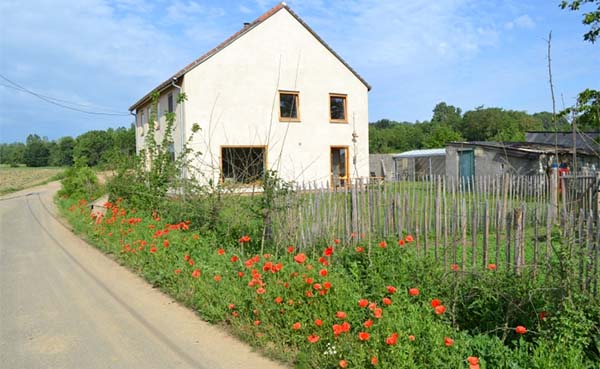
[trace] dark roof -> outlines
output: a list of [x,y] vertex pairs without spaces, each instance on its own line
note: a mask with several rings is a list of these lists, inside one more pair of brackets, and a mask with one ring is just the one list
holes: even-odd
[[293,11],[286,4],[282,2],[269,10],[252,22],[244,25],[242,29],[231,36],[217,46],[195,60],[176,73],[168,79],[159,85],[139,100],[130,107],[129,111],[133,110],[143,103],[150,99],[151,94],[155,91],[161,91],[171,85],[172,81],[177,80],[183,76],[192,69],[210,58],[226,47],[282,9],[285,9],[301,24],[327,49],[355,75],[367,88],[370,92],[371,87],[366,80],[362,77],[338,54],[311,28]]
[[[556,153],[563,154],[572,154],[573,150],[572,147],[566,146],[541,143],[527,142],[502,142],[480,141],[469,141],[465,142],[452,142],[448,144],[451,146],[467,146],[472,147],[476,146],[498,150],[506,150],[515,152],[534,154],[552,154]],[[578,148],[576,153],[585,155],[594,156],[594,153],[588,150]]]

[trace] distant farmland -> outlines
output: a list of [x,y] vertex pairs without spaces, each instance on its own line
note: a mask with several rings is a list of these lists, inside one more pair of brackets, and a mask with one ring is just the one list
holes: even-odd
[[50,180],[58,174],[64,171],[64,168],[56,167],[31,168],[25,167],[18,167],[14,168],[2,165],[4,166],[0,166],[0,195],[2,195],[44,183]]

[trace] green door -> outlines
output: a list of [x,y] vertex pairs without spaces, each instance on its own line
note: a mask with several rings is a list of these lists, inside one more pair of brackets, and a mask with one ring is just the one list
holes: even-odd
[[463,151],[459,151],[459,175],[463,180],[468,179],[474,176],[474,154],[473,150],[465,150]]

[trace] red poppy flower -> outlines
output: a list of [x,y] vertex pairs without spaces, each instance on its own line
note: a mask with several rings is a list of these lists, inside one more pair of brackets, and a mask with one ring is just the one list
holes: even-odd
[[479,361],[478,357],[470,356],[467,359],[470,365],[470,369],[479,369]]
[[441,301],[440,300],[436,298],[431,301],[431,306],[434,308],[440,305],[441,303]]
[[359,246],[355,248],[356,252],[361,253],[364,251],[364,248],[360,246]]
[[240,314],[236,311],[234,311],[233,313],[232,311],[232,316],[235,317],[236,317]]
[[340,360],[339,363],[340,368],[347,368],[348,366],[348,362],[345,360]]
[[305,296],[308,297],[313,297],[314,295],[312,291],[309,290],[305,292]]
[[215,275],[213,279],[217,282],[220,282],[222,278],[220,275]]
[[331,247],[328,247],[324,250],[323,255],[326,256],[331,256],[333,253],[333,247],[329,246]]
[[343,332],[349,332],[350,330],[350,324],[346,321],[341,324],[342,333]]
[[358,302],[359,307],[364,308],[369,304],[368,300],[364,299],[360,299]]
[[177,275],[179,275],[181,273],[181,269],[175,269],[174,273]]
[[371,359],[371,361],[370,361],[372,365],[376,366],[378,364],[378,360],[377,357],[373,356]]
[[363,325],[365,328],[369,328],[372,327],[373,323],[373,321],[369,319],[370,320],[365,321],[363,324]]
[[397,291],[396,287],[392,286],[387,286],[387,289],[388,293],[393,294],[397,292]]
[[299,322],[295,322],[292,326],[293,329],[295,330],[299,330],[301,327],[301,323]]
[[326,290],[329,290],[331,287],[331,283],[329,281],[325,281],[323,284],[323,288]]
[[261,321],[259,320],[255,320],[254,323],[255,326],[257,326],[261,324]]
[[230,309],[231,310],[235,308],[235,304],[232,304],[232,303],[228,305],[228,309]]
[[409,335],[408,337],[409,341],[415,341],[415,336],[413,335]]
[[152,247],[150,250],[151,253],[155,253],[157,250],[157,248],[156,247]]
[[399,246],[403,246],[405,245],[405,241],[403,239],[399,239],[401,240],[398,240],[398,244]]
[[317,290],[317,291],[322,289],[322,288],[321,284],[317,283],[316,283],[313,285],[313,289]]
[[410,288],[408,291],[409,295],[413,296],[417,296],[421,293],[420,292],[418,288]]
[[337,311],[336,313],[336,317],[340,319],[346,319],[347,315],[345,312],[341,311]]
[[320,327],[323,325],[323,321],[320,319],[316,319],[314,323],[316,323],[314,324]]
[[218,255],[223,255],[225,254],[225,250],[221,248],[221,250],[220,248],[217,252]]
[[383,298],[382,301],[384,305],[388,306],[392,304],[392,300],[386,297],[387,298]]
[[247,243],[251,241],[251,240],[250,236],[246,235],[245,235],[243,236],[239,239],[240,244],[241,243]]
[[304,263],[306,260],[306,255],[302,253],[300,253],[294,256],[295,263],[296,262],[300,264]]
[[381,248],[385,248],[387,247],[387,243],[386,241],[382,241],[379,243],[379,247]]
[[409,243],[414,241],[413,236],[411,235],[407,235],[405,238],[406,242],[410,242]]
[[435,309],[434,308],[436,314],[439,315],[443,314],[446,310],[446,307],[443,305],[438,305],[440,306],[436,306]]
[[191,267],[192,266],[195,264],[194,260],[190,258],[188,261],[188,263]]
[[383,310],[380,308],[376,308],[373,310],[374,316],[375,318],[380,319],[382,316]]
[[445,346],[449,347],[453,345],[454,341],[452,338],[446,337],[444,339]]
[[391,346],[396,344],[398,339],[398,333],[392,333],[391,335],[386,338],[386,341],[385,339],[386,344]]
[[307,284],[311,284],[313,283],[313,279],[309,277],[305,279],[305,281]]
[[526,327],[520,325],[515,328],[515,333],[522,335],[526,333],[527,331]]
[[364,341],[368,340],[370,338],[370,334],[366,332],[360,332],[358,335],[359,340]]
[[339,239],[335,239],[332,241],[336,244],[340,244],[341,240]]
[[261,287],[257,289],[256,292],[258,294],[263,294],[267,291],[262,287]]
[[313,335],[308,336],[308,341],[311,343],[315,343],[319,341],[320,337],[316,335],[313,334]]
[[240,278],[244,276],[244,272],[243,271],[239,271],[238,273],[238,277],[240,277]]
[[200,275],[201,274],[199,269],[195,269],[192,273],[191,275],[193,276],[191,277],[198,278]]
[[275,303],[280,304],[283,302],[283,298],[279,296],[278,296],[274,299]]
[[328,275],[328,271],[325,269],[321,269],[319,272],[319,274],[323,277],[327,276]]
[[458,271],[460,270],[460,266],[457,264],[451,264],[451,267],[450,267],[452,271]]
[[373,302],[371,302],[370,304],[369,302],[368,309],[370,310],[374,310],[377,306],[377,304]]
[[548,314],[546,311],[541,311],[539,314],[539,319],[543,321],[545,321]]
[[164,248],[168,248],[170,244],[171,243],[167,240],[164,240],[163,242],[163,246]]
[[231,256],[230,261],[234,263],[238,261],[239,259],[236,255],[232,255],[234,256]]
[[287,248],[287,252],[289,253],[293,253],[294,251],[294,246],[290,246]]
[[487,265],[487,268],[492,271],[496,270],[497,269],[497,265],[492,263],[491,263]]

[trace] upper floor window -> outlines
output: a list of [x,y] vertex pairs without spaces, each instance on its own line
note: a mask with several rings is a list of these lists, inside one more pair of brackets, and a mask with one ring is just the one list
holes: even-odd
[[173,112],[174,110],[174,105],[173,94],[171,93],[169,93],[167,99],[168,108],[168,112]]
[[330,94],[329,101],[330,99],[330,121],[333,122],[347,123],[347,95],[343,94]]
[[280,113],[279,117],[280,121],[300,121],[299,106],[299,93],[292,91],[280,91],[279,93]]

